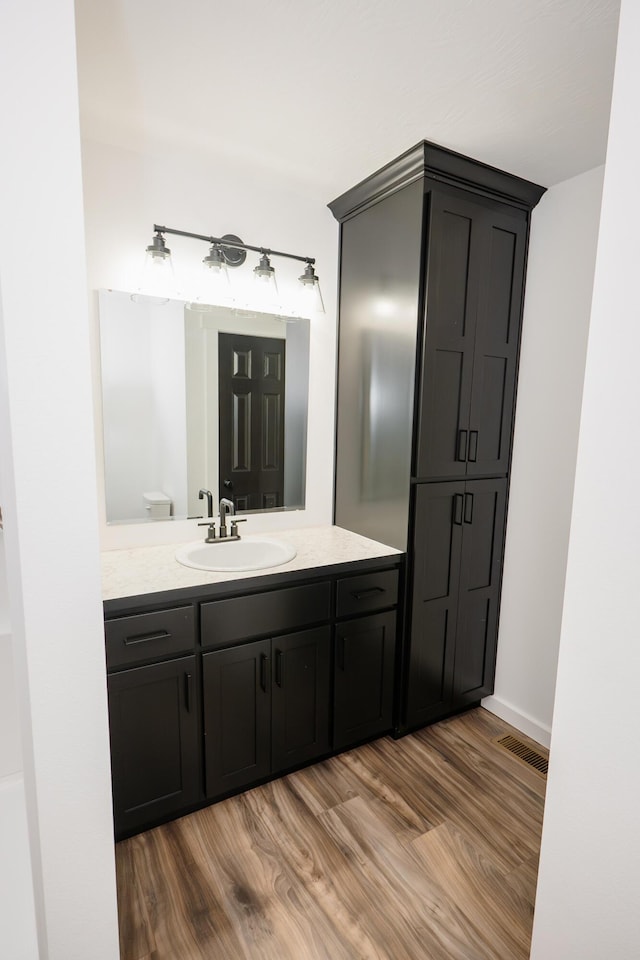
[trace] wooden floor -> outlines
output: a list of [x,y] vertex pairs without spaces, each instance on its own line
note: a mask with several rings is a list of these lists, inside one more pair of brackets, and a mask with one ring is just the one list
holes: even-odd
[[480,708],[396,741],[384,738],[116,845],[122,960],[397,960],[526,960],[529,950],[545,781],[541,775],[491,741],[514,729]]

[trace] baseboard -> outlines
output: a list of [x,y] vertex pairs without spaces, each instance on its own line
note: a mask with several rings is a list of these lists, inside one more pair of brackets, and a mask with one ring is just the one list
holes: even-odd
[[536,742],[547,748],[550,746],[551,734],[551,728],[510,704],[493,695],[482,700],[482,707],[505,721]]

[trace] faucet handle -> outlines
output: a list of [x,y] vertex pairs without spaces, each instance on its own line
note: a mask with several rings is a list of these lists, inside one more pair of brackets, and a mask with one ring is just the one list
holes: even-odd
[[208,530],[207,535],[205,539],[205,543],[210,543],[217,542],[215,524],[215,518],[211,518],[207,521],[200,522],[196,525],[201,526],[207,526]]

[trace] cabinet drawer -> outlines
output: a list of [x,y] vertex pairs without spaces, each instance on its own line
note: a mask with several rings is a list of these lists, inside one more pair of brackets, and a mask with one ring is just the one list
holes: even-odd
[[168,657],[193,649],[195,640],[194,631],[194,608],[190,606],[123,617],[106,621],[105,628],[107,669],[111,669],[161,657]]
[[357,615],[392,606],[397,603],[398,591],[398,569],[362,575],[339,580],[337,585],[336,616],[341,617]]
[[201,604],[201,619],[202,645],[208,648],[219,648],[234,642],[259,636],[267,636],[288,632],[310,624],[330,620],[331,590],[329,582],[314,584]]

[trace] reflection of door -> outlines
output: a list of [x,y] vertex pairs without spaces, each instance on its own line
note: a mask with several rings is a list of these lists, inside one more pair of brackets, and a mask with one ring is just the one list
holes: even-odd
[[283,506],[284,481],[285,341],[280,339],[219,333],[219,494],[233,499],[237,510],[270,509]]

